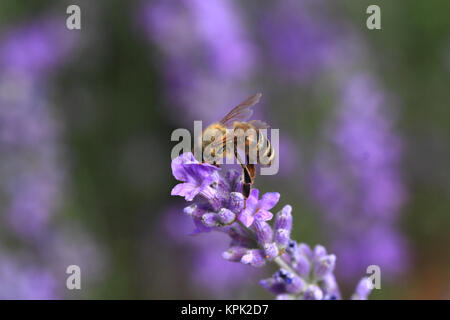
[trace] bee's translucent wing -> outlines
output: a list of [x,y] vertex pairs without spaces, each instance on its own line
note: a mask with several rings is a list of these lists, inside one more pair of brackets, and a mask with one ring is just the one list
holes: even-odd
[[239,121],[245,121],[249,119],[253,113],[252,107],[257,103],[258,103],[262,95],[261,93],[256,93],[256,94],[248,98],[242,102],[237,106],[230,111],[220,122],[221,123],[228,127],[232,126],[234,122]]
[[255,127],[257,129],[266,129],[270,128],[270,124],[269,126],[267,123],[260,120],[252,120],[248,122]]
[[214,150],[217,155],[224,155],[227,157],[233,156],[233,152],[232,152],[234,148],[233,144],[234,142],[234,135],[232,134],[226,134],[228,135],[224,136],[220,139],[218,139],[212,142],[209,146],[210,150]]

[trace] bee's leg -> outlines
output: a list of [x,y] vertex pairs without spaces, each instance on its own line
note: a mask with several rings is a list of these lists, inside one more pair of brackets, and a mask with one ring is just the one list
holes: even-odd
[[244,181],[245,193],[248,195],[246,196],[247,198],[250,194],[251,189],[254,182],[255,176],[255,165],[250,163],[249,155],[247,152],[246,157],[246,163],[247,163],[245,172],[244,177]]
[[243,172],[244,174],[243,193],[245,198],[248,198],[250,194],[252,188],[253,182],[252,175],[251,177],[251,172],[249,171],[249,167],[247,166],[244,170]]
[[[241,166],[243,170],[243,174],[244,180],[242,188],[242,192],[246,200],[248,198],[250,194],[252,181],[251,174],[248,169],[247,167],[242,161],[236,149],[233,151],[238,162]],[[244,207],[245,209],[245,205],[244,203]]]
[[250,181],[253,185],[255,178],[255,165],[250,163],[249,155],[247,153],[246,157],[247,169],[249,173],[250,177]]
[[246,167],[243,171],[244,178],[244,182],[242,188],[243,194],[246,199],[248,198],[250,194],[251,188],[252,183],[250,174]]

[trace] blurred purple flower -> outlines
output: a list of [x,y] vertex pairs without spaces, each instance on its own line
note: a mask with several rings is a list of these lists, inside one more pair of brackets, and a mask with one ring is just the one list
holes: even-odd
[[46,228],[48,222],[59,205],[59,199],[61,191],[57,188],[60,184],[59,177],[57,172],[42,168],[42,172],[29,172],[25,174],[19,172],[15,172],[15,177],[10,177],[8,183],[9,185],[7,195],[10,200],[9,205],[5,213],[5,217],[14,231],[24,238],[32,238],[42,233]]
[[331,27],[326,18],[315,16],[312,6],[310,1],[298,0],[282,1],[267,7],[267,13],[262,14],[262,35],[271,61],[274,65],[276,71],[282,76],[288,79],[297,80],[302,80],[316,73],[336,60],[337,49],[336,44],[335,26]]
[[337,272],[346,279],[349,279],[356,274],[360,274],[361,266],[379,265],[388,278],[394,275],[398,275],[405,271],[406,264],[408,260],[407,246],[403,237],[394,226],[373,226],[369,228],[365,228],[365,233],[362,237],[358,232],[351,231],[352,235],[347,237],[338,238],[332,241],[335,252],[339,253],[340,262],[346,267]]
[[6,254],[0,251],[0,299],[17,299],[21,300],[30,299],[54,299],[58,298],[56,280],[54,276],[44,268],[35,266],[25,261]]
[[325,212],[326,220],[332,228],[330,233],[333,243],[333,248],[346,267],[337,271],[348,278],[371,264],[379,265],[386,275],[399,274],[407,265],[407,254],[404,240],[396,228],[399,211],[404,201],[405,193],[400,171],[400,164],[403,144],[393,130],[388,110],[384,109],[384,96],[371,77],[364,75],[360,75],[352,78],[345,88],[336,123],[329,138],[336,152],[324,153],[318,158],[312,174],[311,184],[314,197],[321,209]]
[[293,137],[286,135],[281,134],[280,138],[279,149],[279,171],[275,177],[278,177],[282,179],[291,179],[293,180],[298,178],[296,173],[301,165],[301,154],[300,150],[299,143],[295,141]]
[[28,77],[11,74],[3,73],[0,79],[0,148],[5,151],[8,146],[12,146],[19,149],[28,148],[38,149],[43,147],[47,153],[46,145],[51,144],[55,138],[57,126],[54,120],[48,110],[47,102],[41,89]]
[[4,34],[0,40],[0,68],[10,73],[19,73],[28,77],[42,76],[53,70],[56,66],[60,65],[67,56],[74,42],[75,33],[71,32],[66,28],[63,20],[48,18],[44,18],[20,27],[11,29]]
[[[80,267],[84,283],[92,287],[94,284],[98,284],[103,278],[103,274],[108,257],[104,249],[97,242],[93,235],[87,232],[81,225],[73,221],[65,222],[49,232],[40,241],[40,254],[42,259],[48,263],[48,270],[50,270],[55,274],[60,275],[71,265],[76,265]],[[65,289],[65,275],[60,278],[64,280],[58,284]],[[61,297],[65,294],[70,296],[71,293],[65,290],[61,293]]]
[[53,117],[47,101],[44,97],[44,89],[41,83],[39,87],[31,79],[5,73],[0,81],[0,150],[4,155],[0,161],[0,175],[2,179],[0,190],[6,197],[2,205],[5,218],[13,230],[25,238],[32,238],[44,230],[55,209],[59,206],[59,198],[62,193],[63,170],[60,166],[59,144],[58,140],[59,130]]
[[[29,24],[12,28],[0,37],[0,152],[2,156],[0,160],[0,195],[2,199],[0,210],[4,221],[9,228],[5,228],[2,237],[27,242],[24,254],[26,260],[19,254],[20,248],[15,249],[14,256],[0,252],[0,298],[9,299],[50,299],[61,298],[65,294],[59,290],[64,282],[58,275],[63,273],[70,259],[65,259],[69,253],[86,251],[84,245],[91,247],[93,244],[67,243],[57,236],[61,230],[50,224],[51,218],[60,208],[65,186],[65,169],[61,158],[60,129],[52,111],[48,96],[50,81],[48,75],[65,61],[74,42],[74,33],[70,33],[64,26],[64,21],[47,17],[36,20]],[[76,260],[69,263],[84,263],[78,254]],[[64,254],[57,248],[65,245]],[[40,262],[45,261],[45,265]]]
[[[145,7],[141,18],[150,40],[162,53],[162,72],[166,81],[168,96],[172,103],[192,117],[204,119],[206,121],[214,121],[230,109],[234,102],[230,97],[246,95],[249,80],[254,70],[256,57],[253,45],[249,40],[239,12],[238,6],[232,1],[221,0],[215,1],[204,1],[200,0],[164,1],[159,0],[150,2]],[[219,109],[209,107],[215,104]]]
[[243,26],[235,5],[232,1],[220,0],[214,2],[198,0],[170,1],[153,1],[146,7],[144,21],[149,36],[169,57],[179,59],[179,58],[192,59],[209,72],[228,78],[240,78],[242,73],[251,71],[254,63],[251,44],[246,37]]
[[59,205],[59,199],[62,193],[62,182],[63,170],[60,166],[59,143],[59,129],[51,111],[47,97],[47,80],[44,76],[59,67],[68,57],[75,40],[75,34],[64,28],[64,21],[51,17],[44,17],[22,26],[13,27],[0,37],[0,69],[1,73],[0,84],[0,151],[5,154],[0,163],[0,174],[2,178],[0,189],[6,196],[5,218],[16,232],[25,238],[33,238],[43,231],[54,211]]

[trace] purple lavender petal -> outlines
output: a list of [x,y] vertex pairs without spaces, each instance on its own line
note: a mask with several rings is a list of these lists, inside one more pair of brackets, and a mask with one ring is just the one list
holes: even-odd
[[175,178],[186,183],[177,184],[171,191],[171,195],[178,195],[184,197],[188,201],[192,201],[198,194],[202,194],[207,197],[212,198],[215,196],[215,191],[211,188],[210,184],[217,182],[219,178],[217,174],[218,168],[212,165],[199,163],[193,156],[191,152],[179,156],[172,160],[172,172]]
[[273,208],[278,202],[280,197],[280,194],[276,192],[273,192],[269,193],[265,193],[262,197],[260,203],[260,208],[265,210],[269,210]]
[[239,213],[238,219],[242,224],[248,228],[249,227],[253,224],[254,220],[254,217],[251,212],[247,210],[243,210],[241,213],[240,215]]
[[251,191],[249,196],[246,201],[246,207],[249,211],[250,210],[254,211],[258,203],[259,195],[259,190],[255,188],[254,187]]
[[188,181],[189,177],[187,176],[185,168],[183,165],[186,164],[198,164],[199,162],[195,159],[193,154],[189,152],[188,152],[179,156],[172,160],[171,165],[172,173],[175,178],[180,181]]
[[255,219],[259,221],[267,221],[272,219],[273,215],[270,211],[262,210],[264,209],[259,209],[254,215]]

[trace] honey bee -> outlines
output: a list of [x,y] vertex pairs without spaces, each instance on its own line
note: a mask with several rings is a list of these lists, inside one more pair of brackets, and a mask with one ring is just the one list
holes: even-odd
[[[202,133],[199,143],[202,150],[202,162],[208,163],[219,166],[217,162],[217,157],[235,157],[243,170],[243,195],[248,198],[255,179],[255,164],[270,165],[274,159],[275,153],[269,139],[259,130],[270,128],[265,122],[258,120],[246,121],[252,116],[253,112],[252,107],[259,102],[262,95],[261,93],[256,93],[243,101],[235,107],[221,120],[208,126]],[[241,158],[237,149],[243,149],[245,156],[245,163]]]

